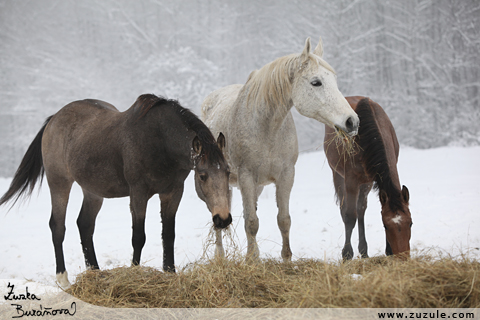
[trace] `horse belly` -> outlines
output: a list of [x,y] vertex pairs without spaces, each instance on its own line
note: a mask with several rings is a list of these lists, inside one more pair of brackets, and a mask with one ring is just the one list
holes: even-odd
[[74,180],[84,189],[104,198],[111,198],[124,197],[129,195],[129,186],[123,175],[114,168],[106,165],[94,165],[90,164],[85,166],[85,168],[73,173]]
[[82,188],[92,193],[104,198],[116,198],[125,197],[129,196],[129,189],[128,185],[112,184],[104,184],[96,182],[97,183],[82,183],[77,181]]
[[111,139],[102,140],[98,138],[92,137],[92,139],[87,139],[82,143],[78,142],[70,147],[66,157],[66,163],[70,173],[75,181],[83,188],[99,196],[106,198],[124,197],[129,195],[129,186],[124,176],[124,167],[122,154],[116,149]]
[[259,176],[259,185],[264,186],[279,181],[282,175],[288,167],[294,168],[292,167],[294,166],[289,164],[285,163],[283,159],[278,159],[270,162],[265,163],[265,165],[259,168],[258,172]]

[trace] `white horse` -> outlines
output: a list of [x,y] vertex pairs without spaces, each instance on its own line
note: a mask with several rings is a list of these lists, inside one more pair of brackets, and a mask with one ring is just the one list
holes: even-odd
[[[259,223],[256,211],[257,201],[265,185],[274,183],[276,187],[276,198],[278,210],[277,222],[282,235],[283,245],[281,254],[284,261],[290,261],[292,255],[289,242],[289,233],[291,222],[289,211],[289,200],[294,178],[294,168],[298,155],[298,144],[295,126],[291,111],[294,105],[300,114],[319,121],[334,128],[342,130],[351,135],[355,135],[358,130],[359,119],[337,87],[335,70],[322,58],[323,48],[321,39],[313,53],[310,52],[311,45],[308,37],[302,53],[281,57],[251,73],[245,85],[231,85],[212,92],[202,103],[202,119],[216,136],[221,132],[226,136],[225,155],[230,168],[230,185],[239,187],[242,197],[246,232],[248,245],[247,252],[247,259],[260,257],[256,239]],[[216,231],[216,255],[224,256],[221,230]]]

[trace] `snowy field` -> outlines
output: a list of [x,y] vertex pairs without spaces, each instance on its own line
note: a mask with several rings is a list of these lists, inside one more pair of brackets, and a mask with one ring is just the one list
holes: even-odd
[[[398,166],[401,182],[410,189],[410,206],[413,222],[411,245],[414,254],[440,251],[454,256],[463,253],[480,260],[480,147],[463,148],[459,147],[446,147],[435,149],[421,150],[402,147]],[[293,259],[307,258],[340,260],[344,239],[344,227],[335,201],[331,173],[322,151],[301,154],[296,166],[296,176],[290,203],[292,221],[291,240]],[[48,285],[55,285],[55,262],[50,230],[48,226],[50,211],[49,187],[45,183],[39,191],[35,191],[30,201],[18,205],[8,212],[6,207],[0,208],[0,279],[7,281],[13,279],[18,281],[29,280]],[[97,219],[94,241],[98,260],[101,268],[111,268],[129,264],[132,256],[131,235],[131,218],[128,198],[106,200]],[[181,267],[200,258],[211,228],[211,217],[204,203],[198,199],[194,190],[193,174],[186,181],[184,194],[177,216],[175,255],[177,267]],[[262,256],[280,258],[281,238],[276,222],[275,188],[270,186],[265,188],[259,200],[258,209],[260,228],[257,238]],[[81,189],[75,184],[71,194],[67,215],[67,227],[64,249],[69,280],[73,283],[76,275],[84,271],[85,267],[76,222],[82,199]],[[146,225],[147,241],[142,254],[142,264],[162,269],[162,257],[161,231],[158,196],[149,201]],[[365,218],[367,238],[370,256],[384,254],[385,236],[380,214],[380,205],[376,194],[372,192],[369,197],[369,205]],[[233,237],[238,247],[245,253],[246,243],[239,189],[234,189],[232,208],[233,222]],[[5,193],[11,179],[0,179],[0,194]],[[352,239],[354,249],[357,256],[358,235],[355,229]],[[213,245],[207,252],[213,255]]]

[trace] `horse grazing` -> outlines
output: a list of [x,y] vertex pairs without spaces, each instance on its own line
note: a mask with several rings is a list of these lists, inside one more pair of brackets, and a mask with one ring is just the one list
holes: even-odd
[[[359,119],[338,89],[334,69],[322,59],[323,49],[321,40],[312,54],[309,37],[302,53],[289,55],[279,58],[257,70],[252,72],[244,85],[232,85],[216,90],[206,97],[202,105],[202,118],[213,133],[224,132],[226,139],[225,156],[231,170],[230,185],[239,187],[242,197],[245,228],[248,243],[247,258],[257,259],[259,255],[256,237],[259,226],[259,220],[257,216],[257,200],[265,185],[274,183],[276,187],[276,199],[278,210],[277,220],[283,243],[281,255],[285,261],[291,260],[292,255],[289,242],[289,234],[291,223],[289,211],[289,200],[294,178],[294,166],[298,157],[298,145],[296,131],[291,111],[293,105],[302,115],[315,119],[332,127],[339,128],[352,135],[357,134]],[[216,239],[216,254],[223,255],[221,230],[217,230]]]
[[324,150],[333,174],[333,178],[337,200],[345,227],[345,243],[342,253],[343,259],[353,259],[353,250],[350,242],[353,229],[358,218],[359,242],[359,251],[363,259],[368,257],[364,223],[364,216],[367,205],[367,197],[373,186],[378,192],[382,208],[381,212],[386,235],[386,255],[394,254],[404,258],[409,257],[412,220],[409,208],[409,192],[406,186],[401,187],[396,165],[398,160],[399,146],[394,128],[387,115],[380,105],[368,98],[356,96],[346,98],[360,118],[359,134],[354,138],[355,152],[351,154],[346,154],[345,146],[339,142],[335,147],[335,133],[329,127],[325,128]]
[[9,189],[0,200],[0,206],[13,198],[15,203],[24,192],[30,195],[39,179],[41,184],[45,172],[51,195],[52,211],[50,222],[56,260],[56,274],[58,283],[65,288],[70,285],[65,266],[62,244],[64,239],[66,209],[72,184],[76,181],[81,187],[85,196],[77,222],[87,268],[99,269],[93,244],[95,220],[105,198],[129,197],[133,226],[132,244],[133,248],[133,265],[139,264],[142,249],[145,243],[145,218],[147,202],[154,194],[159,194],[161,205],[163,251],[163,267],[165,271],[175,271],[174,262],[175,217],[184,189],[184,182],[191,170],[195,170],[195,185],[197,194],[207,205],[212,214],[215,228],[226,228],[231,222],[228,179],[229,169],[222,152],[225,144],[224,136],[220,134],[217,141],[201,120],[174,100],[169,100],[148,94],[139,97],[132,107],[121,113],[111,104],[97,100],[86,100],[71,102],[54,115],[48,118],[28,149],[13,179]]

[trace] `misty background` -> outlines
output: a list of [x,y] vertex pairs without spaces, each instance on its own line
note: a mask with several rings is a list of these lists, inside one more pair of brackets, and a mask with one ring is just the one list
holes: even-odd
[[[345,95],[365,95],[378,102],[391,118],[401,144],[423,149],[449,145],[471,146],[480,144],[480,106],[479,102],[480,72],[480,2],[476,0],[356,0],[288,0],[282,1],[234,0],[145,0],[139,1],[119,0],[40,0],[0,1],[0,176],[12,177],[24,153],[46,118],[71,101],[88,98],[100,99],[112,103],[122,111],[130,107],[140,94],[151,93],[176,99],[199,115],[201,102],[213,90],[234,83],[245,83],[250,72],[281,56],[302,51],[306,37],[311,37],[313,47],[322,36],[324,44],[324,58],[336,69],[340,91]],[[323,125],[299,115],[294,111],[301,153],[322,148]]]

